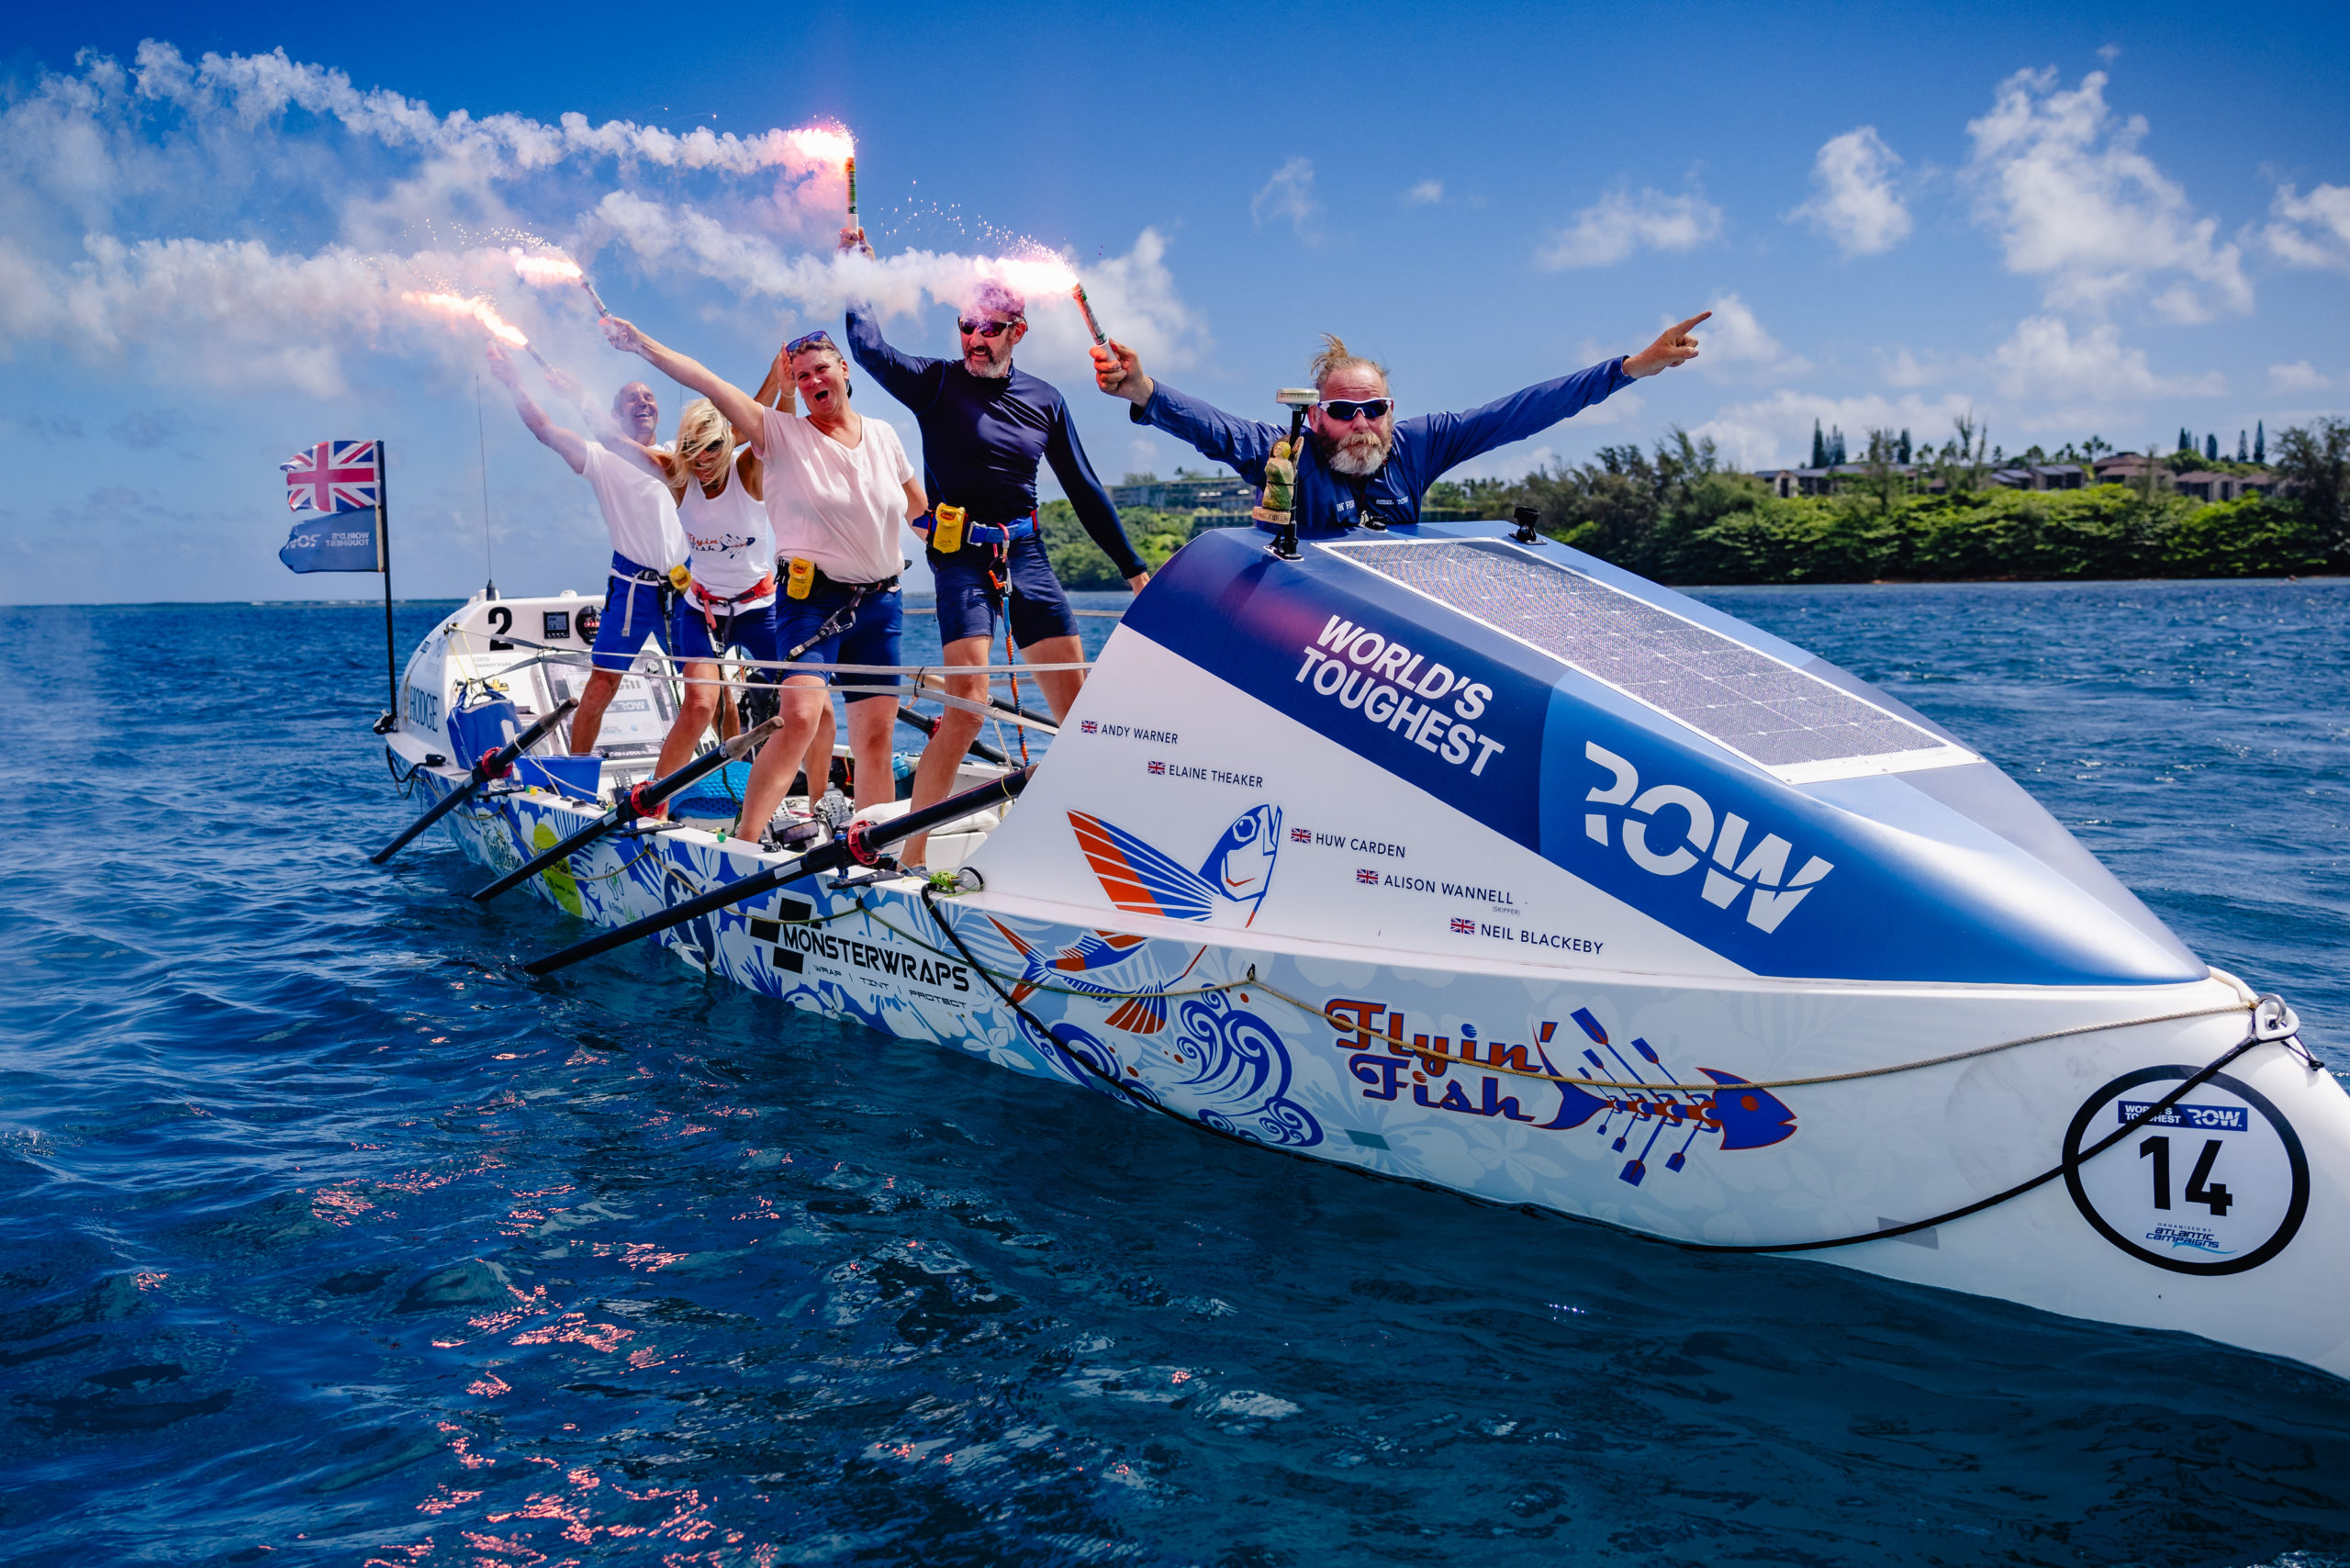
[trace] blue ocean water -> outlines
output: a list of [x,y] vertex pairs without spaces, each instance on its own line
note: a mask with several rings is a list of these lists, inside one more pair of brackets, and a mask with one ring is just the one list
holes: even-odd
[[[2215,1345],[1897,1285],[1817,1262],[1714,1259],[1231,1146],[1080,1093],[788,1012],[642,953],[529,981],[518,965],[580,934],[543,903],[464,900],[481,877],[437,835],[382,871],[363,857],[407,818],[366,725],[383,700],[377,609],[205,606],[0,610],[19,674],[0,687],[0,1558],[21,1563],[1317,1563],[2333,1564],[2350,1560],[2350,1383]],[[2317,1048],[2344,1062],[2350,988],[2343,847],[2350,834],[2350,583],[1752,588],[1704,597],[1874,679],[1981,746],[2037,794],[2202,955],[2295,1002]],[[402,607],[403,655],[442,606]]]

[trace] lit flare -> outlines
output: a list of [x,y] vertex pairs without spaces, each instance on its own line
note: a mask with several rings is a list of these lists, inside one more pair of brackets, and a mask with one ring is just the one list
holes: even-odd
[[517,250],[509,252],[517,275],[525,282],[540,287],[584,281],[584,272],[576,263],[559,257],[525,254]]
[[489,302],[454,294],[404,291],[402,300],[453,317],[471,319],[495,339],[526,351],[543,369],[552,370],[552,366],[530,342],[526,335],[503,319]]

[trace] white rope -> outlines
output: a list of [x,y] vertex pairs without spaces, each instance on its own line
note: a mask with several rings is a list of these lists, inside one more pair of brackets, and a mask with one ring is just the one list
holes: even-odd
[[[1040,672],[1091,671],[1092,661],[1024,663],[1007,665],[878,665],[755,660],[729,655],[721,658],[687,660],[690,663],[722,663],[734,668],[773,668],[795,673],[823,674],[921,676],[924,674],[1010,676]],[[591,660],[591,654],[509,636],[492,639],[547,655],[539,660],[520,661],[498,672],[528,667],[534,664],[561,663],[575,666],[586,666]],[[680,663],[672,655],[653,648],[639,655],[640,661],[649,657],[674,672]],[[472,638],[482,634],[460,628],[453,635]],[[476,656],[460,653],[459,657]]]

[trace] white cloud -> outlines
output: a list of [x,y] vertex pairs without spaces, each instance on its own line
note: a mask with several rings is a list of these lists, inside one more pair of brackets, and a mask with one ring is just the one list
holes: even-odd
[[1888,385],[1897,387],[1915,387],[1931,385],[1944,378],[1945,369],[1939,364],[1920,361],[1907,346],[1896,346],[1885,358],[1883,377]]
[[1288,219],[1299,238],[1310,244],[1318,243],[1321,206],[1314,196],[1314,167],[1310,159],[1301,155],[1291,158],[1276,171],[1251,200],[1252,218],[1260,228],[1270,219]]
[[2102,99],[2106,75],[2093,72],[2073,91],[2058,90],[2054,69],[2019,72],[1999,85],[1991,112],[1967,125],[1975,149],[1964,174],[1975,191],[1978,219],[1999,235],[2009,272],[2044,278],[2045,300],[2052,308],[2100,309],[2143,293],[2158,315],[2183,322],[2207,319],[2218,312],[2249,310],[2253,297],[2237,245],[2216,242],[2217,220],[2196,216],[2183,190],[2138,149],[2149,128],[2143,117],[2116,118]]
[[2152,371],[2143,350],[2123,348],[2116,326],[2102,323],[2076,337],[2061,319],[2043,316],[2026,319],[1991,357],[2002,390],[2011,398],[2037,402],[2079,402],[2100,407],[2165,396],[2209,396],[2226,391],[2225,377],[2216,372],[2197,375],[2164,376]]
[[1815,196],[1788,216],[1806,220],[1833,239],[1846,257],[1881,253],[1908,236],[1913,222],[1893,179],[1902,162],[1869,125],[1830,139],[1818,150],[1814,168]]
[[1749,470],[1800,464],[1808,460],[1810,436],[1815,421],[1824,430],[1840,428],[1846,433],[1848,451],[1855,454],[1865,445],[1865,432],[1871,429],[1910,430],[1919,443],[1938,442],[1950,429],[1953,418],[1969,412],[1969,399],[1955,391],[1931,402],[1912,395],[1895,400],[1877,396],[1834,398],[1780,389],[1762,399],[1728,406],[1691,430],[1692,436],[1714,438],[1727,460]]
[[2266,370],[2271,391],[2286,394],[2307,393],[2325,390],[2333,385],[2333,380],[2316,369],[2310,362],[2305,360],[2286,364],[2273,364]]
[[1695,191],[1671,196],[1645,187],[1636,195],[1623,189],[1606,195],[1599,202],[1576,213],[1569,227],[1557,232],[1538,252],[1538,263],[1550,270],[1614,264],[1643,248],[1683,252],[1718,237],[1723,225],[1723,212]]
[[[1735,292],[1717,297],[1705,307],[1713,316],[1694,330],[1701,348],[1694,365],[1710,379],[1755,381],[1798,375],[1811,369],[1808,362],[1790,353],[1762,327],[1753,311]],[[1678,318],[1667,317],[1659,325],[1671,325]]]
[[1403,194],[1401,200],[1405,207],[1438,204],[1443,200],[1444,188],[1440,180],[1427,179],[1416,184]]
[[2260,233],[2269,251],[2289,264],[2350,272],[2350,186],[2320,184],[2304,197],[2291,185],[2279,187],[2272,206],[2273,220]]

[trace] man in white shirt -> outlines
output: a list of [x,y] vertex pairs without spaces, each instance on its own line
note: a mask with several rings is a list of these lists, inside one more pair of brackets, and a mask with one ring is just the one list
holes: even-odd
[[[789,376],[807,412],[802,417],[765,407],[699,364],[655,342],[617,317],[606,324],[607,337],[708,398],[743,434],[762,463],[763,498],[775,529],[778,584],[777,640],[788,662],[897,666],[901,622],[900,528],[927,511],[928,500],[892,426],[863,418],[852,408],[845,356],[822,331],[794,340],[778,353],[763,396]],[[826,677],[814,673],[787,677],[782,686],[782,728],[761,751],[746,787],[737,834],[755,839],[770,822],[830,701]],[[896,792],[889,752],[898,703],[899,676],[835,675],[831,684],[885,689],[860,692],[847,706],[858,807],[888,801]]]
[[[491,372],[510,392],[526,427],[592,487],[610,537],[612,553],[607,596],[593,645],[590,675],[570,722],[571,754],[592,755],[604,713],[649,636],[667,652],[671,592],[667,568],[686,559],[686,544],[668,487],[595,439],[554,424],[525,391],[504,347],[494,342],[487,348]],[[655,440],[658,407],[653,391],[641,382],[628,382],[614,396],[610,415],[617,437],[650,447]],[[577,384],[558,373],[549,373],[558,390],[577,400]]]

